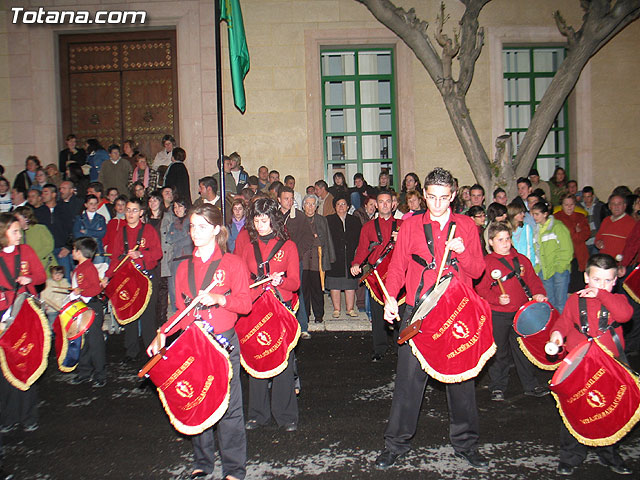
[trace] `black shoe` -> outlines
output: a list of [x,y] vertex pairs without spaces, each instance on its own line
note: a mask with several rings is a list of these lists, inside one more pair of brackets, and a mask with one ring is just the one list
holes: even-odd
[[535,397],[539,398],[547,395],[551,392],[550,391],[547,387],[541,386],[536,386],[533,390],[524,392],[524,395],[529,396]]
[[612,463],[600,457],[599,456],[599,461],[601,465],[608,467],[611,471],[617,474],[624,475],[630,475],[634,472],[620,459],[620,463]]
[[208,474],[205,472],[201,470],[195,470],[191,473],[190,478],[193,479],[202,478],[207,476]]
[[576,467],[563,462],[560,462],[557,467],[556,472],[556,473],[560,475],[567,476],[573,475],[576,469]]
[[501,402],[505,400],[505,398],[504,394],[502,390],[493,390],[491,393],[491,399],[492,401]]
[[257,429],[260,425],[258,424],[257,420],[253,419],[251,419],[246,422],[245,427],[246,430],[253,430]]
[[377,362],[381,362],[382,360],[382,355],[378,354],[373,354],[371,358],[371,361],[375,363]]
[[321,318],[316,318],[314,321],[314,323],[323,323],[323,319]]
[[125,358],[121,361],[121,365],[126,365],[131,364],[137,361],[137,355],[136,357],[128,356],[128,355],[124,357]]
[[456,457],[461,458],[467,461],[472,467],[477,468],[484,468],[488,467],[489,463],[487,459],[476,450],[470,450],[472,451],[460,452],[456,452],[455,455]]
[[73,377],[69,383],[73,385],[77,385],[90,382],[90,378],[88,377],[81,377],[77,375],[74,377]]
[[382,469],[386,469],[393,465],[395,462],[402,454],[394,453],[387,449],[385,449],[377,458],[375,462],[377,468]]
[[291,422],[284,425],[284,430],[287,432],[293,432],[297,431],[297,425],[295,422]]

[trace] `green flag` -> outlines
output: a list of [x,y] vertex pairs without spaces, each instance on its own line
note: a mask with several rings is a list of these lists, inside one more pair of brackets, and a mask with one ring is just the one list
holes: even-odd
[[246,107],[246,102],[243,81],[250,67],[250,61],[239,0],[220,0],[220,21],[225,20],[227,24],[230,64],[234,102],[236,107],[244,114]]

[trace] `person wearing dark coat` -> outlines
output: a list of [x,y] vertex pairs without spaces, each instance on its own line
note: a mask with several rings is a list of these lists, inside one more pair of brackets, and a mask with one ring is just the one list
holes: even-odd
[[25,170],[19,172],[16,176],[13,184],[13,188],[22,188],[25,192],[29,190],[31,186],[35,181],[35,175],[37,170],[41,168],[41,163],[37,156],[33,155],[29,155],[25,161]]
[[72,162],[78,163],[80,165],[84,165],[86,162],[86,158],[87,154],[83,148],[77,148],[77,137],[70,133],[65,139],[66,148],[59,152],[59,161],[58,170],[62,173],[66,172],[68,164]]
[[347,213],[350,205],[349,197],[340,196],[332,200],[336,213],[326,217],[334,247],[336,260],[331,265],[331,269],[327,272],[325,285],[330,291],[334,309],[332,318],[338,318],[340,314],[340,291],[345,290],[346,313],[352,317],[358,316],[355,307],[355,291],[358,287],[358,280],[352,276],[349,270],[358,245],[361,228],[361,222],[355,217]]
[[186,152],[181,147],[175,147],[172,152],[172,161],[165,173],[164,180],[164,187],[173,187],[180,198],[187,199],[189,204],[192,204],[191,196],[189,175],[186,167],[183,162],[186,158]]

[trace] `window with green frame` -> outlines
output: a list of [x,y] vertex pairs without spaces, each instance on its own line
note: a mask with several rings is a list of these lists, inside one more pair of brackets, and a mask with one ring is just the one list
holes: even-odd
[[398,176],[397,165],[394,63],[394,53],[392,48],[329,48],[321,50],[321,72],[325,178],[331,186],[334,173],[343,172],[350,186],[355,173],[361,172],[370,185],[377,185],[379,174],[384,168],[390,173],[392,186]]
[[[515,155],[538,105],[563,59],[565,55],[565,47],[505,47],[503,51],[504,111],[506,132],[512,134]],[[569,171],[569,138],[568,109],[565,101],[536,159],[536,166],[542,179],[548,180],[557,165]]]

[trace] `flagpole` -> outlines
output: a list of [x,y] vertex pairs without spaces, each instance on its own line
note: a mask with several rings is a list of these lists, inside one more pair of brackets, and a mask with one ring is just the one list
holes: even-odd
[[223,222],[226,226],[226,200],[225,181],[223,159],[224,151],[223,128],[223,108],[222,85],[221,45],[221,38],[220,25],[221,21],[220,14],[220,0],[214,0],[214,8],[215,42],[216,64],[216,86],[218,141],[218,154],[219,190]]

